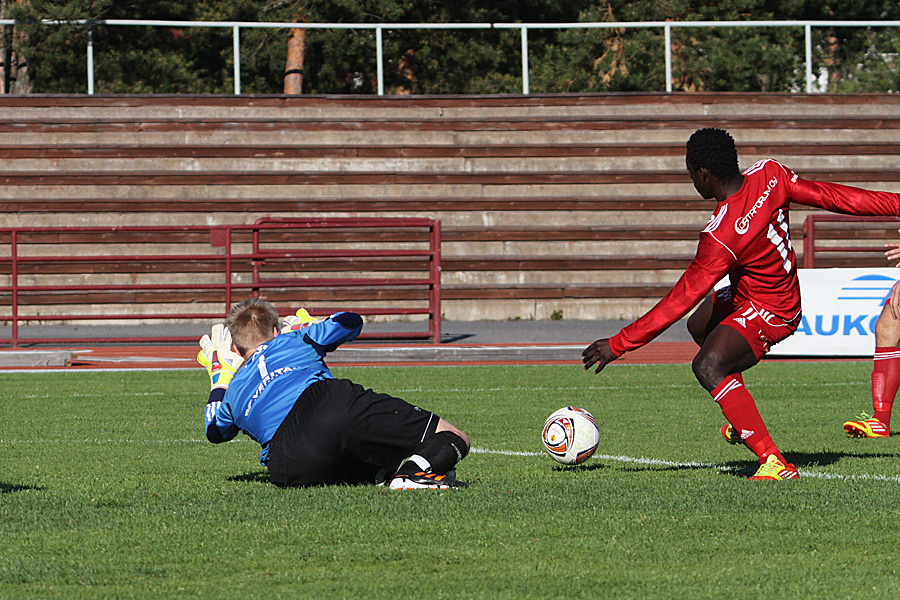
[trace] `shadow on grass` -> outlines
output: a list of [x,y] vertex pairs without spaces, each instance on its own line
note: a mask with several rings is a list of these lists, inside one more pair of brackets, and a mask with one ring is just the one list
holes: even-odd
[[[753,475],[759,467],[757,460],[750,460],[729,461],[724,463],[672,464],[641,464],[623,465],[622,470],[629,472],[642,472],[647,471],[662,472],[704,470],[715,470],[738,477],[746,478]],[[845,458],[869,458],[873,459],[884,458],[896,458],[899,454],[891,453],[823,452],[808,453],[798,452],[785,452],[786,458],[800,469],[812,467],[825,467],[836,463]],[[602,463],[575,467],[558,466],[555,470],[575,470],[580,469],[589,470],[603,467]]]
[[[791,462],[799,469],[814,467],[825,467],[835,464],[844,458],[869,458],[873,459],[882,458],[897,458],[897,453],[868,453],[846,452],[819,452],[809,453],[784,451],[786,460]],[[760,465],[754,460],[748,461],[731,461],[722,465],[722,471],[739,477],[748,477],[754,474]]]
[[22,491],[33,490],[41,490],[42,488],[34,486],[23,485],[0,482],[0,494],[4,494]]
[[749,460],[747,461],[731,461],[724,463],[720,471],[724,474],[730,475],[744,479],[754,475],[760,466],[759,462],[756,460]]
[[599,463],[591,463],[593,464],[571,465],[559,465],[554,467],[554,471],[561,472],[570,472],[591,471],[606,468],[606,465]]
[[263,483],[267,484],[271,483],[269,476],[267,471],[257,471],[253,472],[249,472],[238,475],[230,476],[226,478],[228,481],[258,483]]

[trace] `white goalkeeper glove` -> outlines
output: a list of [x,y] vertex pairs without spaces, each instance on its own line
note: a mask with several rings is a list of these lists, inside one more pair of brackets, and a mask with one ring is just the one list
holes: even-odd
[[197,356],[198,362],[206,368],[211,380],[211,389],[227,388],[237,370],[243,362],[243,357],[231,350],[232,342],[231,334],[224,324],[220,323],[212,326],[211,335],[205,335],[198,341],[201,349]]
[[296,331],[315,323],[321,322],[321,320],[311,316],[306,309],[302,308],[297,311],[295,315],[288,316],[283,319],[283,324],[281,329],[281,333],[288,333],[292,331]]

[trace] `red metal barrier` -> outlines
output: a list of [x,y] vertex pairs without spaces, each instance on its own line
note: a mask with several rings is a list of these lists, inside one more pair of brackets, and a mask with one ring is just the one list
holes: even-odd
[[[19,325],[31,323],[119,322],[181,322],[224,319],[232,303],[248,297],[264,297],[286,315],[304,305],[314,315],[325,315],[345,309],[367,316],[424,315],[425,331],[364,335],[360,337],[427,339],[439,344],[441,327],[440,302],[440,221],[422,218],[315,219],[285,220],[263,219],[252,225],[169,227],[110,227],[0,228],[0,282],[0,321],[12,325],[8,343],[15,347],[25,343],[195,342],[195,336],[166,336],[21,338]],[[133,251],[148,246],[153,252]]]
[[[818,214],[805,217],[803,228],[804,243],[803,260],[803,268],[816,268],[816,253],[833,253],[841,255],[858,254],[867,255],[884,252],[884,241],[900,241],[896,233],[890,235],[884,230],[895,229],[900,222],[900,217],[862,217],[828,214]],[[837,243],[822,244],[823,238],[830,240],[875,240],[868,245],[849,245]],[[844,228],[830,228],[827,232],[819,229],[817,224],[846,224]],[[876,224],[890,224],[891,227]]]

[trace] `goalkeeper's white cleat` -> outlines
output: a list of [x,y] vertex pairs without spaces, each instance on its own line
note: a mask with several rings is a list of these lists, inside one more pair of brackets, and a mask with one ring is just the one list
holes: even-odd
[[469,487],[467,483],[458,480],[448,474],[443,475],[427,472],[421,471],[407,474],[399,474],[393,477],[389,484],[389,489],[394,490],[440,489],[464,488]]

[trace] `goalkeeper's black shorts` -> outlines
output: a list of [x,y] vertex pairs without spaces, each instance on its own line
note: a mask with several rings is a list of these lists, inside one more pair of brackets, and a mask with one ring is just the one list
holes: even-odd
[[438,416],[390,395],[377,393],[345,379],[328,379],[314,383],[303,392],[269,443],[268,471],[272,482],[281,486],[308,486],[343,483],[348,484],[374,483],[380,472],[394,473],[404,459],[410,456],[421,441],[436,431]]

